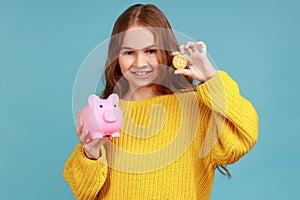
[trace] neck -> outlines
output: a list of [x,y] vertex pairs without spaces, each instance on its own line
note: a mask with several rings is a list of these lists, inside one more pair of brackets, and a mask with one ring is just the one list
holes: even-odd
[[140,100],[148,98],[150,98],[157,95],[157,92],[155,92],[155,87],[153,86],[147,86],[139,88],[138,88],[134,90],[128,90],[128,92],[124,95],[122,99],[132,101]]

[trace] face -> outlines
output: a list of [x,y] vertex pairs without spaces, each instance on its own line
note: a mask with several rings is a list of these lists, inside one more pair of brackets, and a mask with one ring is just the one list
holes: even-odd
[[141,87],[145,86],[149,86],[149,84],[154,83],[159,74],[158,67],[158,53],[157,49],[154,35],[151,31],[144,27],[140,26],[132,26],[124,33],[124,37],[119,56],[119,63],[121,71],[123,75],[127,80],[129,84],[129,90],[134,90]]

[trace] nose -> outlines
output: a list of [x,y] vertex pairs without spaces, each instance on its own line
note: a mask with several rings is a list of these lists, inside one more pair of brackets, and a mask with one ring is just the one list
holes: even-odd
[[139,53],[136,54],[135,66],[138,67],[143,67],[147,65],[147,58],[144,54],[139,52]]
[[116,120],[116,118],[114,112],[111,110],[107,110],[105,111],[104,112],[104,120],[107,122],[115,122]]

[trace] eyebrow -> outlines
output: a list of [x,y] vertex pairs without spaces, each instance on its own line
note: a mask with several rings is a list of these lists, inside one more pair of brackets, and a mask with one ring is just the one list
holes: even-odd
[[[156,46],[154,45],[150,45],[148,46],[147,46],[143,48],[140,49],[146,49],[153,48]],[[121,50],[126,49],[132,50],[135,48],[129,47],[123,46],[125,47],[121,47]]]

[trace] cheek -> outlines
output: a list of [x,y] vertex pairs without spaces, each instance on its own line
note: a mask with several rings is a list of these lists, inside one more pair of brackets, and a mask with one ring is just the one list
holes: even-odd
[[127,59],[123,57],[119,57],[119,63],[121,71],[123,75],[128,71],[131,65],[130,59]]
[[154,55],[151,55],[149,59],[150,61],[150,63],[155,64],[159,64],[160,63],[161,64],[160,60],[156,54],[152,54]]

